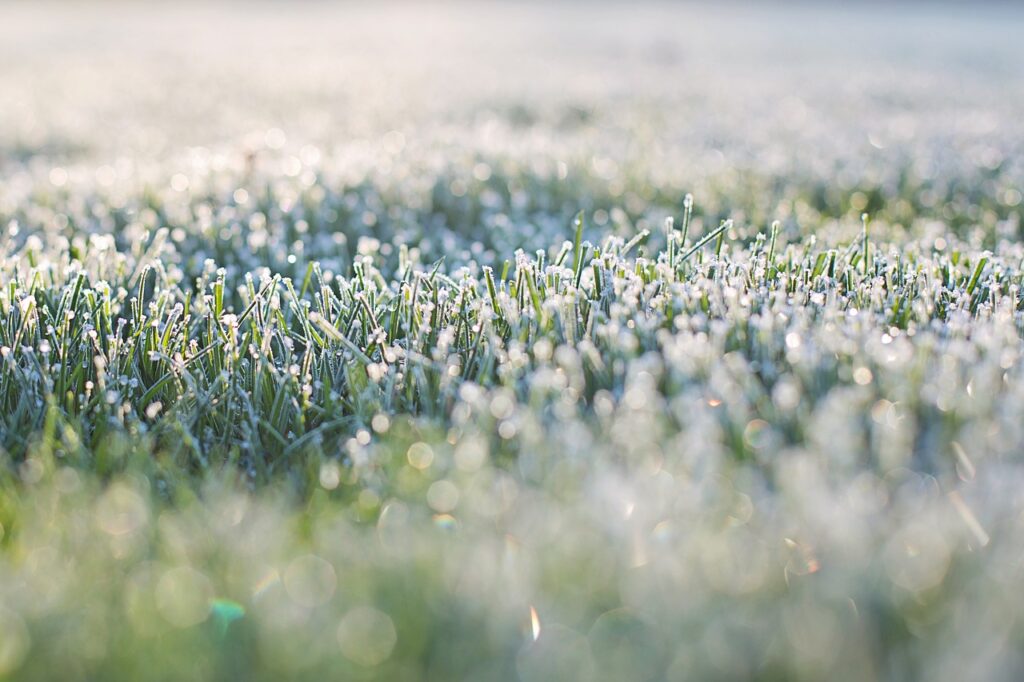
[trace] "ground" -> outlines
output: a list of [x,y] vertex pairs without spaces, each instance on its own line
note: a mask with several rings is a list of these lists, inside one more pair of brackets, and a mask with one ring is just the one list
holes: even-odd
[[0,12],[0,675],[14,679],[385,679],[390,680],[1017,679],[1022,671],[1022,344],[1023,13],[1008,4],[796,5],[609,3],[274,4],[221,3],[9,3]]

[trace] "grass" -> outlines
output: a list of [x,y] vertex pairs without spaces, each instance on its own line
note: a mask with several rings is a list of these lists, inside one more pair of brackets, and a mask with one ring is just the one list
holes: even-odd
[[[287,16],[268,7],[99,8],[55,21],[26,6],[0,24],[0,237],[0,680],[141,680],[792,680],[1017,679],[1022,665],[1021,587],[1024,250],[1021,240],[1020,83],[1016,16],[958,15],[973,30],[894,12],[888,22],[818,7],[760,9],[758,30],[713,7],[505,7],[445,9],[310,8]],[[816,25],[829,44],[809,39],[803,12],[834,18]]]
[[[94,467],[93,454],[109,438],[143,433],[153,449],[185,469],[201,470],[223,462],[237,463],[253,482],[263,482],[282,461],[335,454],[358,428],[368,428],[378,413],[450,421],[465,385],[507,390],[518,400],[530,399],[532,375],[545,365],[534,356],[537,344],[573,357],[578,377],[572,400],[590,408],[599,391],[620,398],[632,364],[649,351],[664,356],[668,334],[726,326],[721,353],[752,354],[756,342],[766,354],[755,373],[766,392],[797,369],[782,352],[790,324],[801,316],[806,325],[853,315],[890,336],[915,333],[1019,308],[1020,273],[1005,258],[990,266],[991,254],[962,251],[954,241],[950,254],[888,247],[890,257],[872,257],[866,216],[859,240],[826,249],[797,243],[777,248],[778,224],[766,249],[765,235],[721,253],[733,223],[727,220],[692,243],[667,219],[663,235],[605,236],[597,246],[586,240],[583,212],[573,220],[574,239],[530,256],[520,250],[503,261],[497,278],[492,267],[471,261],[455,269],[417,262],[404,242],[382,250],[376,240],[353,259],[344,276],[325,271],[313,260],[299,282],[264,269],[233,281],[207,261],[195,280],[170,272],[161,251],[168,230],[158,230],[134,257],[103,244],[75,250],[75,258],[42,265],[30,246],[7,257],[0,340],[6,369],[0,386],[4,417],[4,449],[18,461],[36,445],[52,450],[59,441],[62,459]],[[670,397],[686,383],[667,367],[659,390]],[[779,313],[789,321],[768,334],[751,319]],[[652,240],[661,251],[634,258],[628,253]],[[41,445],[30,442],[37,433],[46,435]]]
[[[567,239],[530,255],[521,250],[488,263],[423,263],[405,242],[365,242],[341,274],[313,262],[298,280],[262,268],[235,279],[208,261],[192,274],[167,264],[186,263],[162,230],[124,250],[101,239],[54,258],[9,240],[3,266],[0,399],[3,406],[4,647],[0,662],[22,680],[64,672],[105,679],[150,676],[244,677],[523,678],[662,676],[815,678],[842,669],[859,678],[884,665],[919,675],[931,668],[950,613],[996,607],[988,572],[1005,560],[989,544],[1010,546],[1020,527],[972,478],[1010,466],[1020,400],[1021,248],[1010,241],[984,254],[956,240],[886,243],[883,226],[849,230],[849,242],[790,241],[777,224],[752,239],[737,240],[731,220],[701,234],[684,202],[681,227],[617,237],[588,227],[583,212],[564,226]],[[711,637],[743,637],[742,656],[718,656]],[[978,610],[975,625],[993,624]]]

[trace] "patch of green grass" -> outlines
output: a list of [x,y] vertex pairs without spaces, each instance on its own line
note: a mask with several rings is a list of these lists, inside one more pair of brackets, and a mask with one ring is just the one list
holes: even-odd
[[[996,607],[985,575],[1011,557],[999,553],[1022,531],[993,477],[1013,459],[1020,390],[1020,247],[982,253],[958,241],[889,243],[852,227],[849,241],[786,240],[778,228],[741,241],[731,220],[712,230],[691,226],[688,200],[679,230],[671,220],[657,234],[603,235],[579,216],[548,250],[508,253],[503,265],[422,263],[406,243],[365,242],[343,275],[311,261],[297,280],[263,268],[238,278],[208,262],[193,280],[166,264],[180,261],[159,233],[125,251],[103,240],[80,244],[73,257],[24,245],[4,254],[0,328],[3,477],[3,669],[25,680],[64,671],[101,678],[174,677],[320,678],[326,674],[394,679],[558,676],[569,665],[586,677],[610,679],[641,664],[648,677],[725,676],[805,677],[898,664],[924,672],[938,659],[949,612]],[[714,637],[744,644],[720,654]],[[995,625],[978,609],[974,625]]]
[[539,3],[359,7],[160,3],[142,8],[115,3],[56,14],[25,4],[0,20],[0,553],[0,679],[25,680],[739,680],[1017,679],[1022,658],[1023,430],[1021,86],[1018,17],[988,7],[855,11],[802,4],[728,10],[687,4]]

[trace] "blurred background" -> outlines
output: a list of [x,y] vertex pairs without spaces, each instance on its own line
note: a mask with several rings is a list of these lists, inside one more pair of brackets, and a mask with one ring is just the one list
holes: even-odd
[[[86,147],[146,153],[233,138],[271,125],[311,141],[334,143],[427,120],[464,128],[493,122],[523,126],[556,114],[563,127],[616,126],[658,137],[661,146],[680,141],[727,142],[737,137],[756,143],[773,134],[808,136],[836,119],[860,119],[854,130],[862,139],[841,140],[851,153],[874,140],[877,148],[953,129],[992,131],[994,118],[1019,104],[1023,50],[1019,40],[1024,11],[1013,3],[581,3],[238,3],[123,2],[7,3],[0,8],[1,134],[7,152],[34,153]],[[652,129],[630,129],[630,111],[648,108]]]
[[[349,183],[411,175],[448,185],[478,181],[472,171],[480,162],[496,170],[504,162],[579,181],[573,189],[583,207],[618,204],[635,223],[644,211],[676,207],[687,190],[710,212],[725,211],[720,198],[731,194],[736,222],[788,218],[805,202],[808,219],[885,209],[897,223],[933,213],[951,222],[1006,221],[1019,203],[1024,100],[1024,10],[1014,3],[476,3],[6,2],[0,8],[0,175],[9,186],[0,192],[0,212],[9,212],[32,176],[79,163],[81,176],[133,177],[166,184],[162,172],[188,173],[214,153],[282,152],[302,163],[343,157]],[[937,207],[962,204],[944,216]]]

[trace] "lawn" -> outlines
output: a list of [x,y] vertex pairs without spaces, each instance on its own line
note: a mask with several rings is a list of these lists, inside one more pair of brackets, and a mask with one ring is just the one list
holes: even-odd
[[591,4],[285,5],[223,1],[214,4],[105,2],[4,5],[0,10],[0,679],[25,680],[793,680],[1018,679],[1024,669],[1024,246],[1021,222],[1024,185],[1024,13],[1007,6]]

